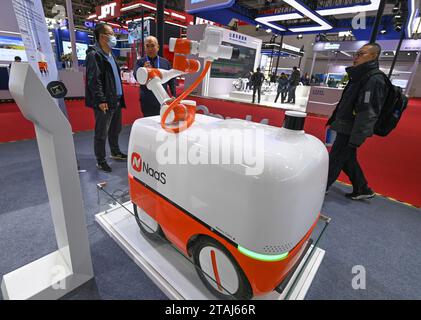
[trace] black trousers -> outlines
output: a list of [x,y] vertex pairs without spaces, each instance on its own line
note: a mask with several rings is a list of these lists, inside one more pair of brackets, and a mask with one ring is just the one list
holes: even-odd
[[261,86],[253,86],[253,98],[252,103],[255,103],[255,96],[257,90],[258,96],[258,103],[260,103],[261,95]]
[[160,104],[156,97],[153,95],[152,91],[148,91],[150,92],[141,92],[140,97],[140,102],[142,113],[144,117],[155,116],[160,114]]
[[281,93],[281,102],[283,103],[285,100],[287,95],[287,91],[285,90],[281,91],[278,91],[274,102],[276,103],[279,97],[280,93]]
[[106,154],[105,146],[107,137],[108,137],[109,146],[112,154],[120,153],[120,150],[118,142],[118,138],[122,128],[121,106],[116,107],[118,108],[112,108],[108,109],[105,113],[98,108],[94,108],[95,118],[95,127],[94,146],[94,150],[97,161],[100,162],[105,160]]
[[295,103],[295,98],[296,86],[290,86],[289,89],[288,98],[288,102],[292,102]]
[[367,185],[367,181],[359,164],[357,158],[357,148],[350,147],[348,144],[349,142],[350,136],[348,135],[337,133],[336,139],[333,145],[329,155],[329,168],[327,188],[328,188],[335,182],[339,175],[342,170],[343,170],[350,180],[352,184],[354,192],[360,191],[368,187]]

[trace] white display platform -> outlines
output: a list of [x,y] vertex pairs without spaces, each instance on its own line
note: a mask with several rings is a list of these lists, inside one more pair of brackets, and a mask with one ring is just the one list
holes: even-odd
[[[96,220],[102,227],[134,261],[154,282],[170,299],[181,300],[198,300],[217,299],[208,290],[201,281],[198,276],[192,262],[175,249],[172,245],[163,240],[153,241],[144,238],[133,216],[126,208],[131,209],[131,202],[123,204],[124,207],[117,205],[103,212],[99,213],[95,216]],[[322,261],[325,251],[317,247],[314,253],[306,268],[301,274],[296,286],[292,292],[289,292],[289,299],[294,300],[303,300]],[[281,300],[285,298],[299,271],[307,258],[308,254],[301,262],[300,266],[288,284],[282,295],[274,291],[267,295],[254,298],[262,300]]]
[[[267,92],[261,95],[260,105],[264,105],[284,109],[301,111],[305,112],[311,87],[307,86],[297,86],[296,93],[296,103],[294,104],[281,103],[281,94],[279,95],[277,103],[274,102],[277,94],[277,92]],[[232,100],[251,103],[253,95],[253,90],[249,91],[231,91],[228,96],[224,97]],[[213,95],[213,97],[218,97],[222,98],[222,96],[217,96]],[[257,104],[257,92],[255,98]]]
[[[231,91],[229,94],[230,97],[233,98],[244,100],[251,103],[253,95],[253,91]],[[274,101],[276,97],[276,92],[267,92],[265,93],[261,93],[261,102],[264,101]],[[255,96],[256,102],[258,97],[257,92]]]

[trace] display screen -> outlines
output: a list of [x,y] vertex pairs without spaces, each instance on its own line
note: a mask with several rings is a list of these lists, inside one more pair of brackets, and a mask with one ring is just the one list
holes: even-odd
[[[129,32],[128,38],[128,42],[129,44],[133,44],[134,42],[142,39],[142,25],[141,21],[136,21],[138,22],[130,22],[128,25],[128,34]],[[143,30],[144,34],[144,38],[148,37],[150,34],[150,21],[148,20],[144,20],[144,26]]]
[[226,42],[222,42],[223,45],[231,46],[240,50],[240,54],[238,59],[219,59],[213,62],[211,70],[211,78],[235,78],[246,77],[250,71],[254,71],[254,67],[256,54],[256,49],[251,48],[238,45]]
[[[88,45],[83,43],[76,43],[76,47],[77,55],[78,60],[86,60],[86,50],[88,49]],[[71,42],[67,41],[63,41],[63,53],[65,54],[72,53]]]
[[0,36],[0,61],[14,61],[14,57],[17,56],[21,57],[22,62],[23,61],[27,61],[27,58],[25,48],[23,42],[21,38],[12,37]]

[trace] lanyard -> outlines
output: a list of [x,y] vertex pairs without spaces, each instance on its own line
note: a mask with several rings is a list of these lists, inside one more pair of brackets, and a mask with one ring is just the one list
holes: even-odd
[[[158,70],[160,67],[160,63],[159,56],[157,56],[157,66]],[[148,56],[146,56],[147,61],[151,63],[152,66],[152,63]]]

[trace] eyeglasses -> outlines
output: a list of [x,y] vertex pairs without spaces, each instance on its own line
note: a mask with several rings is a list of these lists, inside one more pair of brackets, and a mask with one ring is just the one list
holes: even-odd
[[359,57],[364,55],[368,53],[369,52],[358,51],[360,52],[356,52],[354,55],[354,57]]

